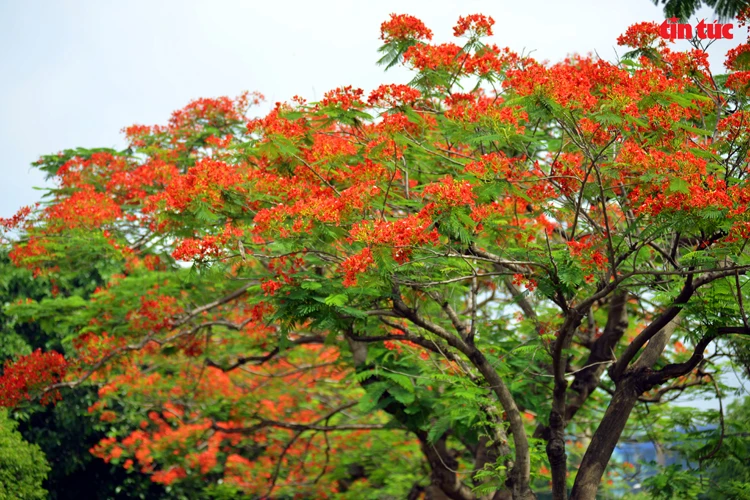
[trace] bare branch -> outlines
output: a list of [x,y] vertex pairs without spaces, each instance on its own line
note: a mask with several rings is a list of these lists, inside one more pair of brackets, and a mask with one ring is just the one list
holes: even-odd
[[[256,365],[264,363],[268,361],[280,353],[280,348],[277,346],[266,354],[262,355],[254,356],[239,357],[235,362],[227,366],[224,366],[217,363],[210,359],[206,359],[207,366],[215,367],[225,372],[231,371],[239,367],[249,363]],[[289,345],[318,344],[323,344],[325,340],[324,336],[313,335],[311,336],[304,336],[289,341]]]

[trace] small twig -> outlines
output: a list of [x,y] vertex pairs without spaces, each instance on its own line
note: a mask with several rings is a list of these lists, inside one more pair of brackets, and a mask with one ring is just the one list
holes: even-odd
[[298,156],[292,153],[291,157],[292,156],[301,162],[331,189],[335,192],[337,196],[340,196],[341,194],[337,189],[320,174],[309,164],[304,160]]

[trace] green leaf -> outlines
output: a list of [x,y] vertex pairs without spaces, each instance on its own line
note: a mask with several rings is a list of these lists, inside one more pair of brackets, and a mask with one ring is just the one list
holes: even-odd
[[363,319],[368,317],[365,311],[355,308],[344,306],[339,306],[339,310],[344,313],[357,318]]
[[380,382],[369,385],[367,391],[360,400],[358,404],[358,410],[363,413],[368,413],[374,410],[379,406],[381,397],[384,394],[388,387],[387,383]]
[[382,376],[394,382],[403,388],[410,392],[414,392],[414,387],[411,380],[408,376],[398,373],[386,372],[382,372]]
[[677,127],[696,134],[708,137],[711,137],[713,134],[713,132],[692,126],[689,125],[683,122],[676,122],[675,125]]
[[393,386],[388,389],[389,393],[399,402],[405,405],[411,405],[416,399],[413,389],[411,391],[407,390],[400,386]]
[[301,288],[308,290],[316,290],[322,288],[322,284],[318,282],[310,281],[305,281],[301,283]]
[[324,304],[331,306],[344,306],[348,301],[348,296],[344,294],[336,294],[328,296],[324,300]]
[[679,177],[675,177],[670,180],[668,191],[671,192],[680,192],[686,194],[690,194],[687,181]]
[[434,444],[442,437],[445,432],[449,430],[451,426],[451,422],[449,416],[442,416],[435,422],[431,426],[428,432],[427,438],[428,444]]

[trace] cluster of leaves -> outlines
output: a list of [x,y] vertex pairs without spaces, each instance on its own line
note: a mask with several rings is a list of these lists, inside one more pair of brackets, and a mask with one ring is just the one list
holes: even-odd
[[651,438],[663,447],[665,452],[681,458],[681,461],[659,470],[657,474],[644,480],[644,488],[654,498],[672,499],[689,497],[715,500],[727,498],[750,499],[750,471],[748,467],[750,448],[746,430],[746,417],[750,399],[745,397],[730,404],[725,415],[717,416],[718,410],[698,411],[683,409],[659,416],[653,419],[661,424],[653,427],[658,433]]
[[0,499],[6,500],[15,499],[31,500],[47,498],[47,491],[41,486],[50,469],[40,448],[23,440],[22,436],[16,430],[17,423],[7,417],[7,411],[3,408],[0,412]]

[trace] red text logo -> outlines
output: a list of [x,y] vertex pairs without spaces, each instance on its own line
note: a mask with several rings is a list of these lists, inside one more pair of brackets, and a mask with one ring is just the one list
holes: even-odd
[[673,40],[678,39],[694,39],[694,34],[700,39],[733,39],[733,23],[723,24],[716,21],[712,23],[707,23],[702,19],[695,27],[695,31],[690,24],[678,23],[679,18],[668,18],[660,25],[659,32],[662,38]]

